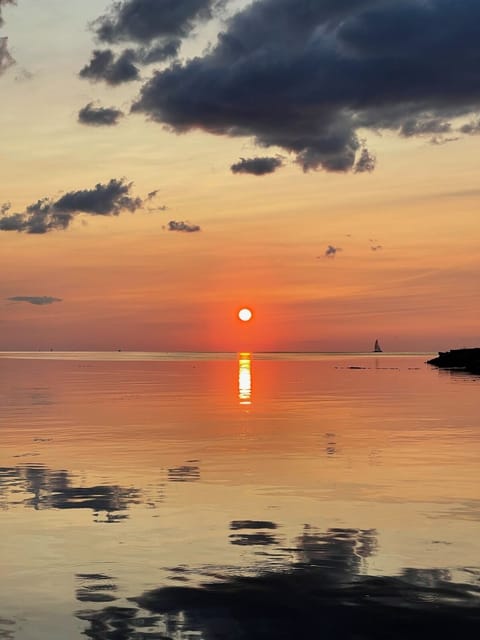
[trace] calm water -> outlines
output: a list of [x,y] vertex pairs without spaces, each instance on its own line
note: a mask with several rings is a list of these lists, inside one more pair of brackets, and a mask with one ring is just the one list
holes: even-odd
[[159,638],[186,640],[310,638],[422,638],[479,631],[480,569],[480,377],[439,371],[424,364],[426,356],[321,355],[55,354],[0,354],[0,579],[0,638],[21,640],[82,638],[140,640]]

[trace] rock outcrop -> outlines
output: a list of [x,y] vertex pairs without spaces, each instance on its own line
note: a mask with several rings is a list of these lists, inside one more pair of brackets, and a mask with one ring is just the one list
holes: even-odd
[[439,356],[428,361],[429,364],[442,368],[463,370],[471,373],[480,374],[480,348],[470,348],[468,349],[461,349],[451,350],[447,352],[439,352]]

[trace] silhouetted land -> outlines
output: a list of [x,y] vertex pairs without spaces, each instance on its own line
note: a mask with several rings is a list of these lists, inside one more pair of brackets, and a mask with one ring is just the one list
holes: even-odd
[[470,349],[463,349],[451,350],[447,352],[439,352],[439,356],[427,362],[431,364],[440,368],[456,369],[460,369],[471,373],[480,374],[480,348],[472,348]]

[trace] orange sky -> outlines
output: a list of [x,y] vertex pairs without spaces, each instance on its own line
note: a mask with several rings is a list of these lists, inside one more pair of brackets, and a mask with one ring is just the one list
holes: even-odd
[[[113,129],[87,128],[76,123],[76,112],[87,100],[100,99],[107,104],[124,105],[136,95],[138,87],[109,88],[84,82],[76,75],[92,49],[92,36],[84,26],[110,4],[87,1],[68,16],[57,0],[44,3],[62,29],[62,39],[51,41],[52,24],[44,21],[31,1],[3,10],[5,24],[0,35],[6,35],[17,64],[1,76],[0,128],[2,132],[0,204],[10,201],[15,212],[46,196],[54,198],[63,192],[89,188],[117,177],[132,181],[134,194],[143,197],[152,190],[159,190],[152,209],[111,218],[78,216],[69,229],[41,235],[0,232],[0,350],[89,349],[229,351],[256,350],[369,351],[378,336],[386,351],[431,350],[480,344],[479,250],[478,179],[476,168],[480,137],[472,137],[437,146],[422,138],[402,139],[393,134],[365,132],[379,162],[373,174],[302,172],[282,150],[288,166],[271,176],[233,175],[228,168],[233,159],[265,154],[248,138],[224,138],[197,131],[178,136],[136,114],[127,118]],[[165,227],[171,219],[201,225],[201,233],[171,233]],[[17,296],[53,296],[63,301],[41,306],[7,300]],[[235,312],[244,305],[253,307],[256,316],[249,326],[239,324]],[[30,50],[25,43],[29,28],[37,31]],[[324,256],[329,245],[340,249],[334,257]]]

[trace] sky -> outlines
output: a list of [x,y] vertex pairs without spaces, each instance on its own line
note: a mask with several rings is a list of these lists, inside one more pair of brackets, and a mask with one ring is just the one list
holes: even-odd
[[[480,140],[480,5],[477,0],[197,0],[0,0],[0,350],[317,351],[371,351],[376,337],[386,351],[426,351],[480,345],[480,239],[478,163]],[[239,322],[236,312],[245,305],[254,311],[250,323]]]

